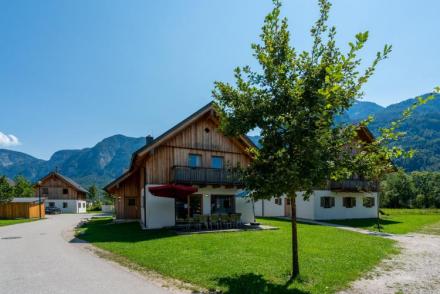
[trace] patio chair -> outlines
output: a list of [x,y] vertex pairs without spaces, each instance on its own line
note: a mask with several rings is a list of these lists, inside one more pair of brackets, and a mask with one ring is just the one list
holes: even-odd
[[229,219],[230,227],[232,228],[236,228],[237,226],[237,215],[236,213],[232,213],[230,214],[229,215]]
[[227,228],[228,229],[230,229],[232,225],[231,216],[227,214],[222,214],[220,217],[220,222],[222,226],[223,228],[223,226]]
[[201,226],[204,226],[207,230],[212,229],[211,223],[209,221],[209,216],[207,215],[201,215],[200,218],[200,222]]
[[192,223],[193,227],[197,230],[201,230],[202,226],[201,219],[201,215],[198,214],[194,214],[193,218],[192,219]]
[[241,215],[243,214],[239,213],[235,213],[234,215],[236,228],[237,227],[238,227],[242,226]]
[[215,225],[216,229],[218,229],[220,228],[220,216],[217,214],[212,214],[210,217],[211,230]]
[[187,218],[185,221],[186,231],[191,231],[191,228],[193,223],[193,219],[191,218]]

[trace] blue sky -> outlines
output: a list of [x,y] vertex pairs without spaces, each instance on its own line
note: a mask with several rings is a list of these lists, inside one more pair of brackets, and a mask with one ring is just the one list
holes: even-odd
[[[232,69],[238,65],[254,65],[249,44],[257,41],[263,19],[272,6],[270,0],[176,0],[172,1],[72,0],[0,1],[0,143],[0,147],[25,152],[37,157],[47,159],[57,150],[90,147],[104,138],[119,133],[130,136],[158,135],[211,100],[211,93],[214,80],[232,81]],[[371,60],[385,43],[393,44],[394,49],[390,59],[380,64],[376,74],[365,88],[365,100],[387,105],[427,92],[440,83],[438,71],[440,67],[438,21],[439,1],[381,0],[334,0],[329,23],[338,26],[338,45],[344,49],[357,32],[370,30],[370,40],[362,54],[365,60]],[[308,49],[310,44],[309,29],[318,15],[317,1],[309,0],[285,0],[283,14],[288,17],[293,43],[299,50]]]

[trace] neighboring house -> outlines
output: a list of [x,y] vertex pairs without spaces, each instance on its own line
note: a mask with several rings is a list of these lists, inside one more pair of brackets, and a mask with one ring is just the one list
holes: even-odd
[[45,218],[45,199],[37,197],[25,197],[19,198],[15,197],[11,201],[6,203],[0,204],[0,219],[6,219],[29,218]]
[[[329,182],[327,186],[320,189],[315,190],[308,200],[304,200],[301,191],[296,199],[297,211],[297,217],[306,219],[319,220],[342,219],[369,218],[376,218],[378,211],[377,203],[378,199],[378,182],[364,180],[362,177],[354,177],[346,181],[336,182]],[[291,212],[290,201],[291,200],[284,196],[279,198],[273,198],[269,200],[260,200],[255,202],[255,212],[256,216],[264,216],[268,217],[281,216],[290,216]],[[366,142],[372,142],[374,138],[367,128],[363,127],[358,133],[360,139]]]
[[56,172],[51,172],[40,180],[34,187],[36,197],[40,196],[46,198],[46,207],[59,207],[63,213],[86,213],[86,196],[88,191],[71,179]]
[[[116,218],[139,220],[143,228],[150,229],[174,226],[177,219],[181,219],[198,214],[209,215],[215,213],[241,213],[241,222],[248,223],[254,221],[252,203],[248,200],[238,196],[242,190],[242,185],[236,172],[231,168],[239,166],[247,166],[251,159],[248,148],[255,145],[245,136],[234,138],[227,137],[218,131],[219,119],[211,103],[210,103],[157,138],[147,137],[146,145],[133,154],[129,170],[104,188],[115,197]],[[179,192],[190,191],[194,193],[186,197],[176,197]],[[170,191],[168,194],[162,191]]]
[[6,180],[10,186],[15,186],[15,181],[14,181],[11,179],[7,177],[6,176]]

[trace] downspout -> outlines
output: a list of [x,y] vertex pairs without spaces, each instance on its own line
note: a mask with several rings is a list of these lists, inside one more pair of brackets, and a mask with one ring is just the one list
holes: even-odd
[[254,223],[256,223],[256,219],[255,208],[255,202],[253,198],[253,196],[251,199],[252,203],[253,215],[253,219]]
[[147,218],[146,211],[147,213],[146,206],[146,201],[147,191],[146,193],[147,187],[146,188],[147,182],[147,170],[148,169],[144,168],[145,172],[144,173],[144,197],[143,201],[144,213],[144,227],[146,230],[147,226]]

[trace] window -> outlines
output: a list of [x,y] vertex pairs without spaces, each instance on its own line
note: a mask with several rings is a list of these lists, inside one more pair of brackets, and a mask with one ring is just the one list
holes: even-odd
[[235,211],[234,195],[212,195],[211,198],[211,213],[215,214],[228,213],[234,213]]
[[202,156],[198,154],[189,154],[188,161],[188,166],[193,167],[199,167],[201,166]]
[[363,206],[369,208],[374,207],[375,205],[375,198],[373,197],[364,197],[363,200]]
[[84,202],[82,206],[84,207],[82,208],[86,208],[86,203]]
[[320,198],[321,205],[320,206],[324,208],[331,208],[335,206],[335,197],[333,197],[325,196]]
[[48,194],[48,189],[49,188],[45,187],[43,188],[42,189],[42,193],[44,194]]
[[134,198],[130,198],[129,200],[128,198],[128,206],[135,206],[136,204],[136,200]]
[[354,197],[344,197],[343,200],[343,206],[347,208],[352,208],[356,206],[356,198]]
[[55,207],[55,203],[53,202],[49,202],[48,205],[49,203],[49,207]]
[[68,189],[66,188],[64,188],[62,192],[63,192],[63,196],[64,195],[68,194]]
[[212,156],[211,159],[211,167],[217,169],[221,169],[225,166],[223,164],[224,162],[224,158],[220,156]]
[[278,205],[282,205],[282,198],[280,197],[275,197],[274,201],[275,199],[275,204]]
[[68,203],[67,202],[63,202],[63,208],[67,208],[68,207]]
[[[78,206],[79,210],[81,207],[81,203],[79,201]],[[66,202],[66,204],[67,204],[67,203]]]

